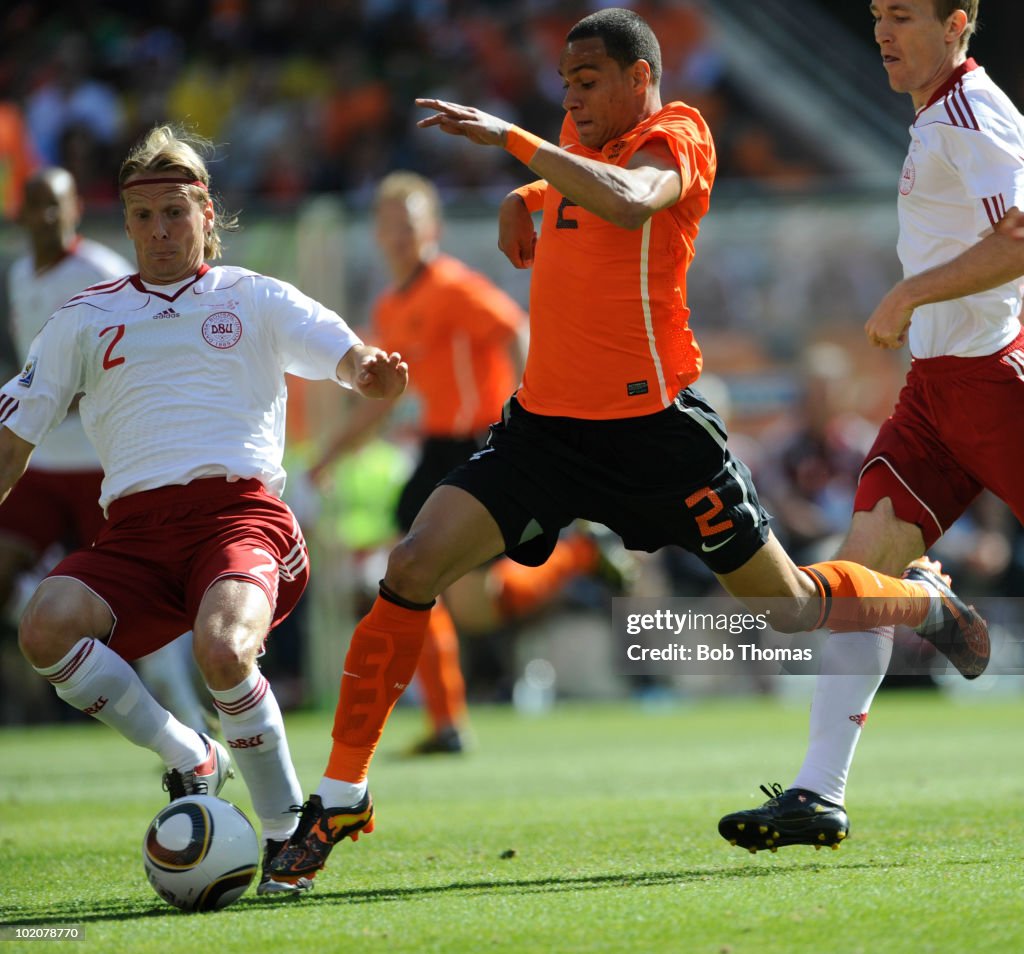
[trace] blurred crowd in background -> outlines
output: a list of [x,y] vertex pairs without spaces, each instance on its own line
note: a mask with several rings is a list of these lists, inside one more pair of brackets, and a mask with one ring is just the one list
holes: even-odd
[[[415,136],[413,98],[426,95],[469,102],[553,139],[561,122],[561,82],[555,69],[566,31],[582,15],[605,4],[576,0],[171,0],[154,6],[119,0],[39,3],[11,0],[0,15],[0,184],[9,206],[20,159],[64,165],[75,174],[87,199],[98,205],[115,202],[115,171],[128,146],[152,124],[169,120],[186,120],[228,151],[217,177],[229,200],[291,203],[313,191],[341,190],[366,199],[380,175],[398,167],[422,172],[444,187],[499,196],[523,179],[519,165],[500,150],[462,150],[447,138]],[[663,46],[662,100],[683,99],[703,110],[719,146],[719,180],[753,180],[783,190],[802,188],[830,171],[814,144],[758,114],[729,79],[705,9],[697,0],[622,0],[650,21]],[[975,46],[1006,90],[1024,95],[1024,74],[1012,42],[1021,6],[988,0]],[[866,43],[871,43],[868,4],[815,1]]]
[[[211,170],[228,207],[290,212],[315,193],[340,194],[347,209],[365,210],[381,177],[395,169],[412,169],[432,179],[446,195],[488,206],[527,178],[521,165],[500,149],[467,149],[448,136],[416,134],[414,97],[433,96],[472,104],[553,139],[562,121],[562,85],[555,66],[568,28],[597,5],[573,0],[172,0],[154,6],[110,0],[39,4],[14,0],[0,14],[0,195],[7,218],[15,211],[24,177],[38,165],[62,165],[74,173],[90,214],[117,214],[116,173],[129,144],[155,123],[185,120],[218,145],[222,159]],[[800,562],[829,557],[848,525],[857,470],[904,373],[901,356],[872,354],[859,329],[890,277],[858,270],[857,243],[844,236],[836,252],[838,264],[821,272],[829,290],[819,298],[843,313],[823,316],[793,303],[813,283],[798,279],[798,256],[783,294],[743,296],[750,275],[784,271],[770,256],[786,257],[785,242],[761,241],[754,250],[727,252],[741,235],[721,235],[717,260],[713,225],[693,271],[694,314],[715,315],[721,327],[698,330],[711,367],[724,377],[705,376],[707,395],[734,421],[737,453],[751,465],[778,534]],[[663,46],[662,100],[683,99],[699,107],[711,122],[720,154],[719,179],[755,184],[757,193],[797,197],[832,171],[813,146],[760,116],[731,84],[702,6],[689,0],[640,0],[632,4],[653,26]],[[986,494],[934,552],[956,576],[960,593],[1010,595],[1024,594],[1024,537],[1004,506]],[[696,559],[670,549],[645,566],[646,592],[695,595],[717,593],[715,581]],[[491,698],[511,695],[514,678],[507,651],[483,640],[468,651],[470,687],[487,685]],[[298,682],[290,703],[302,703],[303,615],[297,615],[291,636],[276,638],[277,667]],[[744,380],[770,381],[772,360],[783,370],[785,396],[764,415],[763,394],[743,398]],[[591,607],[612,595],[585,587],[570,596]],[[999,77],[1009,92],[1024,99],[1024,71],[1015,79]],[[871,40],[867,2],[857,26]],[[817,321],[830,333],[809,337],[803,329]],[[718,227],[723,234],[740,220],[736,215]],[[757,229],[743,219],[747,242]],[[819,259],[830,238],[825,233],[818,244]],[[895,191],[884,200],[891,216]]]
[[[291,203],[313,191],[345,191],[357,204],[383,173],[399,167],[430,175],[440,186],[499,196],[522,181],[522,168],[501,150],[462,150],[446,137],[415,136],[415,97],[427,95],[471,103],[554,139],[562,118],[558,57],[568,28],[596,5],[573,0],[179,0],[151,6],[107,0],[42,5],[15,1],[2,14],[0,93],[3,111],[0,151],[23,148],[45,163],[63,165],[75,173],[85,197],[95,208],[115,201],[115,171],[129,144],[154,123],[181,119],[224,147],[226,158],[215,174],[229,201]],[[686,0],[642,0],[632,5],[651,22],[664,47],[663,100],[683,99],[700,107],[715,130],[720,152],[720,177],[756,177],[786,187],[798,186],[825,170],[808,143],[793,142],[749,110],[729,84],[700,7]]]

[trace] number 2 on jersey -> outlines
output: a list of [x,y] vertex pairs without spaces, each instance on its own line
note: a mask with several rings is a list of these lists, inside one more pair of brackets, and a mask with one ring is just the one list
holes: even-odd
[[108,326],[99,332],[99,336],[101,339],[109,332],[113,332],[113,337],[108,344],[103,359],[103,369],[108,370],[121,364],[125,363],[125,357],[121,356],[114,357],[113,352],[115,347],[121,340],[125,332],[125,324],[121,324],[113,326]]
[[567,198],[563,197],[558,209],[558,214],[556,222],[556,228],[561,229],[579,229],[579,223],[576,219],[567,217],[565,213],[567,209],[574,209],[579,206]]

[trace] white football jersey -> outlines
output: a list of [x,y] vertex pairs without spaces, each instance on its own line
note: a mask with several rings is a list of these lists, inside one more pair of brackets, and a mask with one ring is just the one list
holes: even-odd
[[105,510],[116,497],[209,476],[260,480],[270,492],[280,497],[286,479],[282,466],[286,397],[285,371],[307,379],[335,379],[337,362],[360,340],[338,315],[286,283],[239,267],[203,267],[197,275],[174,285],[146,286],[136,274],[95,286],[72,299],[51,318],[34,341],[23,371],[0,390],[0,422],[26,441],[37,445],[66,409],[76,392],[85,392],[79,408],[84,426],[98,453],[105,474],[100,501]]
[[[970,59],[933,101],[918,113],[910,129],[911,143],[899,182],[899,256],[907,277],[951,260],[986,236],[1012,205],[1024,209],[1024,119],[1001,89]],[[974,357],[992,354],[1011,342],[1020,331],[1021,293],[1017,280],[970,297],[920,306],[914,311],[909,336],[910,353],[919,358],[947,355]]]
[[[97,283],[131,273],[135,268],[125,258],[103,245],[85,238],[79,238],[66,256],[57,263],[41,272],[37,272],[33,254],[22,256],[13,263],[7,274],[8,299],[10,304],[10,331],[19,362],[25,362],[32,341],[51,315],[76,294]],[[87,438],[77,413],[71,413],[53,430],[33,454],[31,466],[40,470],[61,471],[98,470],[100,465],[96,452]]]

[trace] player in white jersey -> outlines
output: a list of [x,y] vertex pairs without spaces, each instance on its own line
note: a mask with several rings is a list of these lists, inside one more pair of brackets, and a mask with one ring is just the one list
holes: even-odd
[[[895,410],[882,427],[861,471],[851,528],[838,556],[887,573],[896,572],[930,548],[985,487],[1003,499],[1024,523],[1024,446],[1018,423],[1024,416],[1024,338],[1020,323],[1020,276],[1024,274],[1024,243],[1012,228],[1019,220],[1014,207],[1024,207],[1024,118],[966,51],[978,14],[978,0],[874,0],[875,37],[893,90],[910,94],[916,114],[910,129],[911,145],[899,179],[899,254],[906,276],[887,293],[865,325],[873,345],[896,349],[908,341],[913,361]],[[832,634],[824,647],[811,713],[810,744],[803,764],[791,788],[776,787],[763,807],[727,815],[718,823],[721,835],[750,850],[789,844],[830,844],[833,831],[849,831],[844,805],[846,783],[855,748],[892,654],[892,628],[865,633]]]
[[283,282],[242,269],[206,265],[221,254],[221,231],[234,226],[210,197],[205,141],[172,127],[156,127],[131,150],[118,175],[127,232],[135,247],[138,273],[92,286],[55,313],[36,337],[22,372],[0,390],[0,493],[5,495],[21,474],[35,446],[63,416],[76,393],[84,425],[104,468],[101,502],[108,518],[92,547],[69,554],[41,584],[24,612],[19,638],[24,655],[65,701],[110,725],[136,744],[153,749],[168,765],[164,781],[172,799],[191,793],[217,793],[231,772],[227,750],[217,742],[183,725],[154,699],[127,663],[192,628],[196,660],[220,715],[222,730],[250,790],[266,848],[259,893],[295,897],[312,886],[308,880],[271,880],[266,867],[297,823],[289,809],[301,800],[277,701],[255,663],[268,631],[292,611],[308,579],[307,550],[295,518],[282,500],[286,372],[312,379],[332,379],[370,398],[392,398],[404,391],[408,369],[398,356],[363,344],[338,315]]

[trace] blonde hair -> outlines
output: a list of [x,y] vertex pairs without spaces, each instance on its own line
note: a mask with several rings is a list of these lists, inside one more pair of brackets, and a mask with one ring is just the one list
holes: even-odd
[[219,199],[209,193],[210,176],[205,157],[213,154],[215,148],[209,140],[175,123],[154,127],[134,145],[121,165],[118,177],[119,189],[123,189],[128,180],[146,173],[159,173],[178,172],[188,179],[201,184],[188,187],[196,202],[205,207],[207,200],[214,202],[214,225],[204,239],[204,259],[218,259],[223,251],[222,232],[235,231],[240,227],[237,215],[226,213]]
[[385,201],[398,200],[408,203],[410,199],[416,198],[424,203],[431,219],[436,222],[440,222],[442,215],[442,205],[437,188],[430,180],[416,173],[400,170],[389,174],[380,181],[375,192],[374,203],[375,208]]

